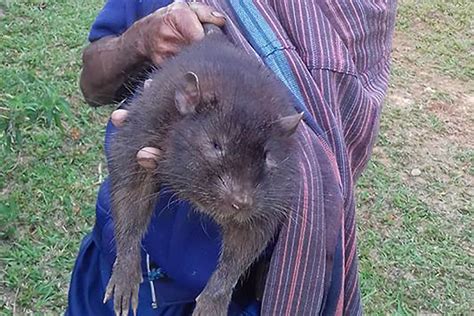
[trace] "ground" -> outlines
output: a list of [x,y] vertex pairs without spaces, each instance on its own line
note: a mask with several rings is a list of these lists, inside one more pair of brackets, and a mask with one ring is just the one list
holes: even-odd
[[[391,81],[383,112],[380,134],[371,162],[357,185],[359,255],[363,302],[366,314],[473,314],[474,309],[472,301],[474,266],[473,254],[474,168],[474,73],[472,20],[474,5],[471,0],[400,0],[394,45]],[[0,146],[0,314],[57,314],[64,309],[70,273],[81,239],[94,223],[94,204],[98,186],[106,174],[102,150],[103,126],[112,108],[90,109],[82,101],[77,85],[81,50],[86,43],[87,29],[104,1],[96,0],[26,0],[10,1],[0,0]]]

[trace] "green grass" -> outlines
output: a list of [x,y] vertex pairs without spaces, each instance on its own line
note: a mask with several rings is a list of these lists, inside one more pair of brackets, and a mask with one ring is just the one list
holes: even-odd
[[[474,311],[472,302],[474,264],[472,254],[474,159],[472,103],[467,105],[466,96],[472,95],[473,62],[470,50],[473,44],[469,26],[473,12],[472,1],[405,1],[400,2],[390,93],[383,114],[380,136],[371,163],[358,184],[358,212],[359,250],[363,303],[368,314],[410,314],[421,313],[468,314]],[[19,0],[0,3],[6,14],[0,21],[0,125],[1,133],[0,176],[0,314],[58,314],[64,309],[70,272],[82,237],[90,230],[94,221],[94,205],[98,186],[106,171],[102,149],[104,125],[111,108],[93,110],[82,102],[78,87],[81,50],[86,43],[88,29],[103,2],[98,0],[48,1]],[[416,167],[422,174],[415,177],[409,174]]]
[[[473,184],[474,149],[473,136],[474,116],[473,105],[466,102],[472,96],[473,60],[470,50],[472,46],[469,27],[474,8],[471,1],[420,1],[400,0],[391,82],[388,99],[383,112],[380,136],[371,162],[358,184],[358,214],[359,250],[362,292],[365,311],[369,314],[405,314],[434,313],[460,315],[472,314],[474,307],[472,302],[474,263],[472,254],[474,198]],[[413,168],[422,171],[420,176],[411,176]]]
[[399,9],[398,22],[398,30],[410,36],[416,43],[416,53],[406,57],[411,58],[416,65],[422,68],[428,66],[433,69],[441,71],[450,75],[464,79],[472,79],[474,75],[474,58],[472,54],[472,48],[474,44],[474,39],[472,35],[472,17],[474,13],[474,2],[469,0],[434,0],[430,1],[402,0]]
[[98,113],[81,103],[77,84],[81,50],[85,44],[88,29],[101,5],[98,1],[56,1],[20,1],[2,6],[7,14],[0,22],[0,88],[1,166],[0,245],[1,249],[0,284],[0,313],[12,313],[14,304],[17,312],[59,312],[65,305],[68,280],[81,237],[90,229],[94,219],[94,200],[99,182],[98,165],[103,162],[102,145],[103,123],[108,114],[106,109]]

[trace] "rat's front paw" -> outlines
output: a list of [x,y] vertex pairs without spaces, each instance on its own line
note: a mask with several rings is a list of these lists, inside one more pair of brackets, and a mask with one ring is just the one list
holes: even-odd
[[196,305],[193,312],[192,316],[226,316],[228,312],[228,307],[230,303],[230,299],[223,296],[207,297],[203,297],[201,294],[196,300]]
[[130,265],[120,264],[116,262],[113,269],[112,275],[107,286],[104,298],[104,304],[113,297],[115,315],[118,316],[122,315],[127,316],[130,308],[130,300],[134,315],[136,315],[136,311],[138,306],[138,295],[139,285],[143,280],[140,266],[136,264],[134,269]]

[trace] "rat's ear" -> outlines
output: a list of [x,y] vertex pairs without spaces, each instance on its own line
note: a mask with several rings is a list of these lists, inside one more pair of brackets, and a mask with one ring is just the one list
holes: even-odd
[[296,130],[298,126],[304,115],[304,111],[296,114],[283,117],[276,121],[275,123],[280,136],[291,136]]
[[184,75],[181,81],[178,85],[175,92],[175,103],[177,108],[180,113],[184,115],[194,113],[195,109],[199,102],[201,97],[199,83],[199,79],[197,75],[193,72],[189,72]]

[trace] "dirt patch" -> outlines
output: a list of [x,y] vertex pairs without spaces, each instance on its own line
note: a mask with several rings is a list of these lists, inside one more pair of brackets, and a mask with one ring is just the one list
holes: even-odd
[[472,84],[435,71],[433,67],[421,67],[417,62],[416,42],[402,33],[397,31],[394,39],[393,62],[393,71],[398,75],[392,75],[393,80],[387,96],[387,100],[382,117],[382,136],[386,138],[388,144],[376,146],[374,150],[374,159],[399,170],[399,175],[404,184],[418,194],[419,199],[433,211],[454,222],[463,223],[462,218],[468,211],[470,199],[474,199],[474,176],[468,172],[473,168],[471,159],[459,159],[458,157],[468,156],[474,149],[474,96]]
[[[474,90],[471,83],[454,78],[434,70],[434,66],[419,65],[417,61],[416,41],[401,32],[396,32],[394,38],[393,61],[393,70],[401,75],[392,75],[393,80],[387,98],[387,111],[396,110],[412,112],[411,115],[420,115],[427,120],[431,120],[435,131],[424,131],[420,133],[416,131],[411,131],[414,135],[423,133],[423,138],[432,136],[439,139],[438,147],[449,146],[455,143],[463,147],[474,148]],[[423,130],[425,126],[421,124],[414,129]],[[417,140],[416,148],[420,145]]]

